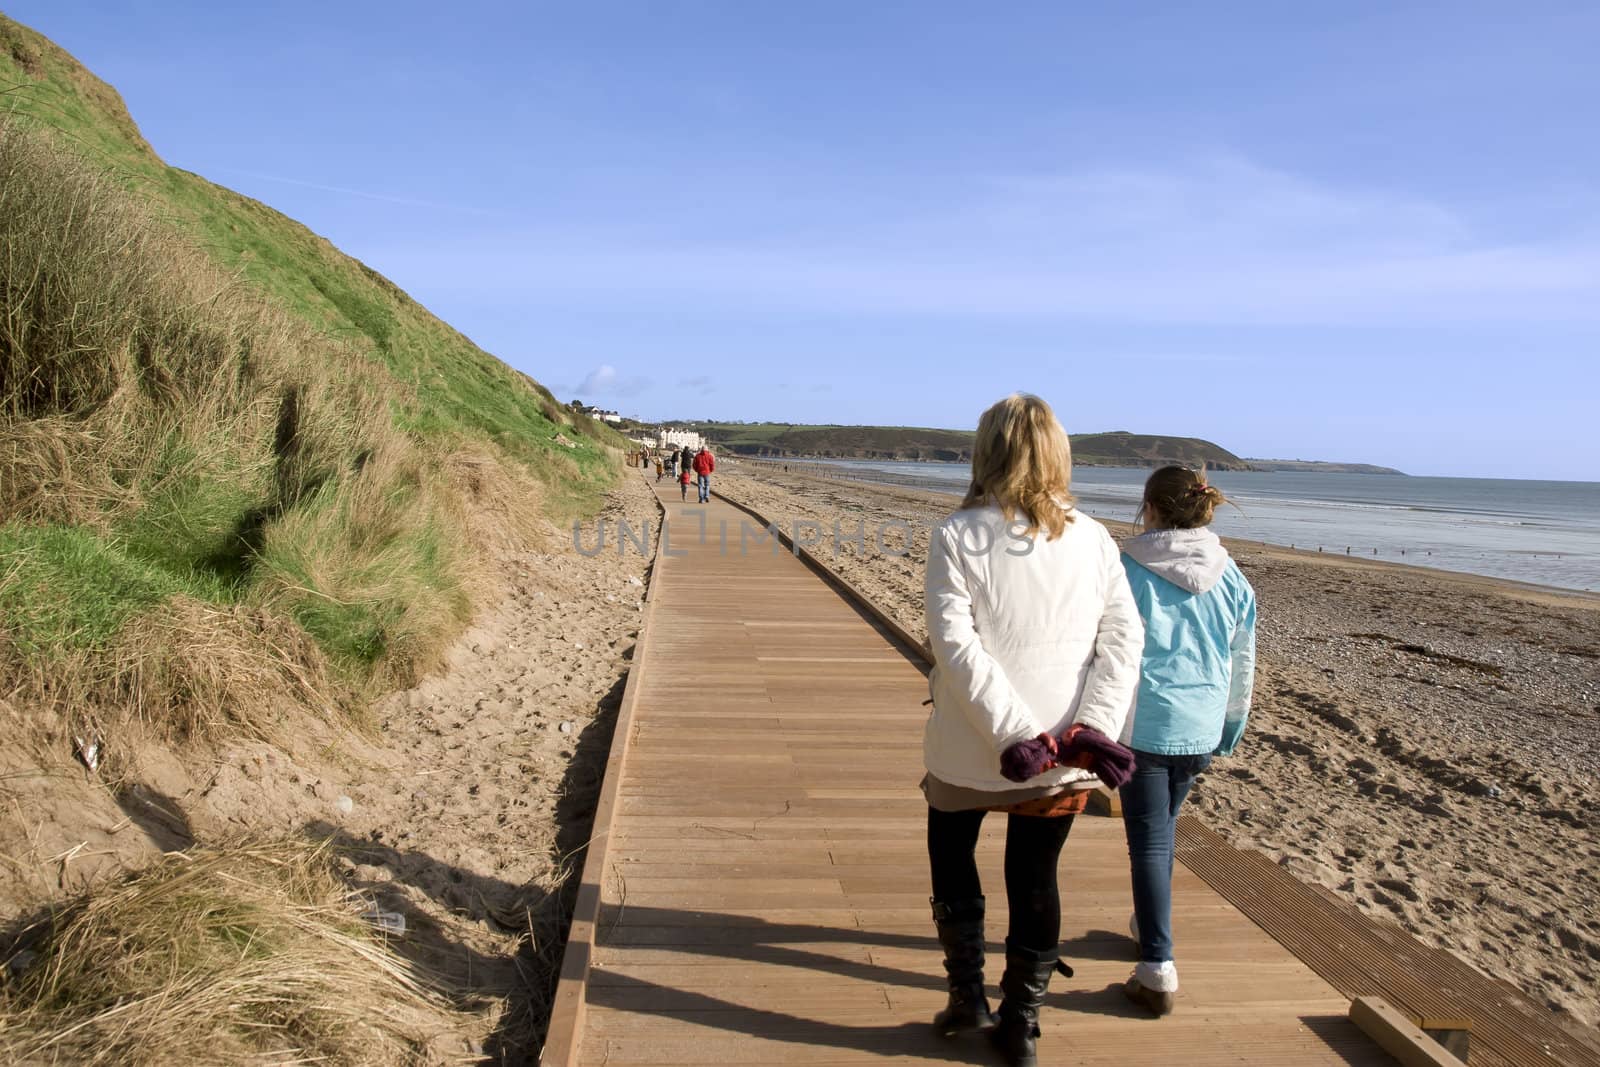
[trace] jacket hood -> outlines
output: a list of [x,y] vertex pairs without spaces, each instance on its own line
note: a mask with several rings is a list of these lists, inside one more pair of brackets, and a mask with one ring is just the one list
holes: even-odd
[[1122,549],[1129,557],[1160,577],[1190,592],[1204,593],[1217,583],[1225,571],[1229,558],[1218,537],[1207,528],[1183,530],[1175,529],[1150,531],[1123,543]]

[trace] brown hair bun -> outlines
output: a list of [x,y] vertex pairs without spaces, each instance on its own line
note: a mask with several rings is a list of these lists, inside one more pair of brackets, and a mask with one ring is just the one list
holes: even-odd
[[1218,506],[1229,501],[1217,487],[1207,483],[1204,472],[1174,465],[1157,469],[1146,482],[1142,510],[1145,521],[1158,528],[1193,529],[1209,525]]

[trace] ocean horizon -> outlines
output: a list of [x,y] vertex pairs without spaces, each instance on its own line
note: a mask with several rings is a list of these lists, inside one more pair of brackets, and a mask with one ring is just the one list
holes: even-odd
[[[1213,528],[1219,535],[1333,554],[1356,556],[1586,592],[1600,591],[1600,483],[1322,472],[1212,471],[1208,476],[1234,503],[1219,509]],[[1073,470],[1073,490],[1081,510],[1098,519],[1133,522],[1149,468],[1078,466]],[[782,463],[828,466],[861,479],[961,495],[970,476],[967,464],[868,460],[786,459]]]

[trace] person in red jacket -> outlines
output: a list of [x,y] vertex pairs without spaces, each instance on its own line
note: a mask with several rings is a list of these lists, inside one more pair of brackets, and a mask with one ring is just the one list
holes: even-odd
[[709,502],[709,478],[715,467],[714,459],[708,448],[702,447],[693,459],[693,469],[698,477],[698,498],[701,503]]

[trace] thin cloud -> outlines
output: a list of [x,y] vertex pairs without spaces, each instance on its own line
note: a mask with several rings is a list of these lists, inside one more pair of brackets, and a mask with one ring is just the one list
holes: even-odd
[[[507,235],[515,244],[415,250],[419,268],[441,277],[457,272],[461,286],[666,303],[692,302],[813,313],[1172,323],[1367,325],[1600,322],[1600,226],[1573,225],[1556,238],[1514,234],[1491,212],[1478,220],[1422,197],[1320,181],[1225,156],[1182,161],[1164,169],[1084,169],[1047,175],[978,177],[910,219],[873,227],[818,216],[788,234],[650,242],[540,233]],[[1573,217],[1597,218],[1586,204],[1573,204]]]
[[218,168],[219,172],[247,176],[259,180],[351,196],[385,203],[450,211],[485,216],[496,216],[500,213],[470,206],[418,199],[303,180],[289,177],[233,168]]
[[602,364],[590,372],[579,385],[575,391],[576,396],[612,396],[625,397],[637,395],[652,386],[651,379],[639,376],[624,376],[611,364]]

